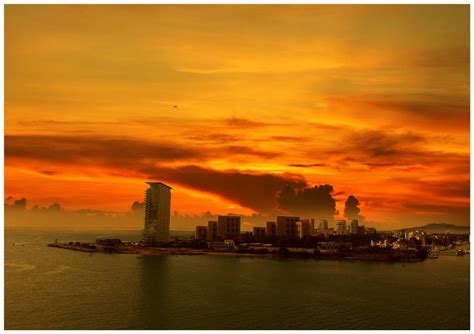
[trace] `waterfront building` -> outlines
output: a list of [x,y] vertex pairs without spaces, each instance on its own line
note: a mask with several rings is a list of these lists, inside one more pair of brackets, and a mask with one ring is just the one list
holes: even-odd
[[410,230],[406,230],[402,233],[404,233],[404,238],[405,240],[409,240],[410,237],[409,232],[410,234]]
[[218,216],[217,227],[217,236],[223,239],[228,238],[235,237],[239,237],[240,233],[241,217],[236,215],[226,215],[224,216]]
[[161,182],[144,182],[150,186],[145,192],[145,206],[144,229],[144,240],[146,244],[157,244],[169,242],[170,218],[171,190],[172,188]]
[[329,227],[328,222],[327,220],[321,220],[319,223],[319,232],[323,232],[323,233],[328,231]]
[[218,235],[217,222],[218,221],[210,221],[208,222],[208,226],[207,237],[208,241],[215,241]]
[[391,246],[388,241],[387,239],[383,240],[379,240],[377,241],[371,240],[371,245],[372,247],[387,248]]
[[208,226],[196,226],[195,233],[195,239],[200,240],[207,240],[208,236]]
[[392,243],[392,249],[397,250],[406,250],[408,249],[408,245],[407,244],[404,240],[400,239]]
[[207,244],[209,249],[218,250],[227,250],[227,248],[226,244],[222,241],[208,241]]
[[[298,235],[299,238],[303,238],[310,237],[312,233],[311,225],[311,221],[308,219],[304,219],[296,222],[297,231]],[[314,220],[313,222],[313,227],[314,225]]]
[[336,222],[336,227],[337,235],[345,235],[347,230],[346,227],[346,221],[344,220],[340,220]]
[[358,226],[357,234],[365,234],[365,232],[366,230],[364,225],[360,225],[362,226]]
[[422,246],[426,245],[426,234],[424,231],[414,230],[406,230],[405,233],[405,240],[408,241],[413,242],[417,242],[421,243]]
[[294,239],[298,238],[298,232],[296,224],[300,219],[299,217],[281,216],[277,216],[277,236],[283,238]]
[[230,239],[226,239],[225,241],[224,239],[224,243],[226,247],[227,248],[231,249],[235,249],[236,247],[236,245],[234,241]]
[[266,223],[266,235],[270,237],[275,237],[276,235],[277,230],[277,226],[276,222],[271,222],[271,221]]
[[255,238],[260,239],[264,238],[266,235],[266,228],[264,227],[253,227],[253,234]]
[[359,234],[359,230],[358,221],[357,219],[352,219],[350,227],[350,233],[353,234]]
[[367,229],[366,227],[366,234],[376,234],[376,229],[372,227],[368,227]]

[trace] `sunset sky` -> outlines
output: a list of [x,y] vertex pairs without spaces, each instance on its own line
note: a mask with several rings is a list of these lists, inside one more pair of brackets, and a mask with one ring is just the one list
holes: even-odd
[[46,206],[58,201],[66,210],[87,209],[127,211],[134,200],[142,200],[147,180],[161,181],[173,186],[172,209],[184,213],[259,213],[267,215],[279,214],[274,194],[287,184],[299,189],[331,183],[341,217],[345,200],[350,193],[357,197],[368,225],[394,227],[434,222],[468,225],[470,201],[469,50],[469,5],[372,6],[352,5],[249,6],[170,5],[122,6],[6,5],[5,14],[5,196],[26,197],[30,205]]

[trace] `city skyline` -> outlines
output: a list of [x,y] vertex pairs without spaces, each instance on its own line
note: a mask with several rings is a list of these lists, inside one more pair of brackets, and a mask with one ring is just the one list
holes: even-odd
[[[298,192],[317,186],[330,185],[338,214],[343,217],[346,198],[352,194],[359,200],[362,214],[371,225],[389,228],[437,223],[469,224],[469,6],[239,6],[234,8],[206,6],[114,6],[106,9],[102,6],[9,6],[5,10],[5,197],[25,198],[34,205],[47,206],[58,202],[68,211],[84,209],[127,212],[132,202],[141,200],[144,179],[161,180],[173,187],[172,213],[198,214],[202,212],[274,215],[282,208],[275,195],[288,185]],[[286,202],[288,208],[302,207],[294,201]]]
[[[169,236],[163,235],[163,231],[167,234],[173,230],[184,230],[198,232],[198,228],[204,228],[209,231],[217,229],[219,220],[223,217],[239,217],[239,231],[250,232],[262,229],[272,234],[277,235],[277,223],[279,218],[291,218],[293,223],[303,223],[311,227],[310,231],[331,231],[340,235],[342,230],[352,231],[357,230],[360,224],[373,225],[373,222],[367,221],[361,211],[359,202],[354,195],[349,195],[344,204],[344,212],[335,211],[330,217],[315,213],[299,215],[300,211],[291,211],[299,216],[287,216],[288,212],[282,211],[274,216],[253,214],[248,216],[234,213],[219,214],[208,211],[197,215],[183,215],[175,211],[171,215],[171,187],[161,182],[153,181],[143,182],[151,187],[145,190],[144,202],[134,201],[128,212],[111,212],[87,209],[72,211],[64,210],[58,202],[46,207],[42,207],[37,205],[28,207],[26,198],[15,200],[8,197],[5,206],[7,221],[24,222],[17,226],[6,224],[6,229],[18,227],[42,228],[41,223],[47,222],[45,227],[50,228],[96,229],[105,228],[119,230],[143,230],[143,238],[152,244],[157,239],[168,240]],[[467,227],[462,225],[431,223],[422,226],[410,224],[401,225],[392,230],[400,230],[429,227],[437,229],[441,228],[458,230]],[[383,225],[367,226],[362,225],[363,232],[358,231],[357,233],[373,232],[375,227],[384,231],[391,231]],[[36,221],[34,226],[23,224],[25,222]],[[167,191],[158,190],[159,187]],[[203,227],[202,223],[209,224]],[[217,235],[218,230],[213,233]]]

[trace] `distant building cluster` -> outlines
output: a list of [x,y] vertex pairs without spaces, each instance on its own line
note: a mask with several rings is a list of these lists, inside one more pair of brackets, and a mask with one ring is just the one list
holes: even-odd
[[[276,216],[276,222],[270,221],[266,223],[266,227],[253,227],[252,235],[255,239],[260,240],[267,238],[276,238],[290,240],[302,239],[317,236],[326,235],[324,236],[345,235],[376,234],[375,228],[367,228],[358,225],[358,220],[352,220],[350,224],[346,226],[346,220],[341,220],[336,222],[336,229],[330,228],[327,220],[321,220],[317,226],[314,219],[304,219],[294,216]],[[196,226],[194,239],[212,241],[238,238],[241,233],[241,221],[240,216],[234,215],[219,215],[217,221],[209,221],[207,226]]]
[[239,236],[241,232],[241,217],[236,215],[227,215],[225,216],[218,216],[217,221],[209,221],[207,226],[196,226],[195,235],[195,239],[212,241],[217,240],[222,240],[226,239],[235,238]]
[[370,247],[385,248],[389,248],[397,250],[406,250],[412,248],[416,248],[413,246],[419,245],[423,247],[427,246],[427,233],[423,231],[415,230],[405,230],[405,231],[396,236],[392,236],[391,238],[387,238],[380,240],[371,240]]
[[[373,228],[366,228],[359,224],[358,220],[354,219],[348,223],[344,220],[337,220],[335,228],[330,228],[327,220],[321,220],[317,223],[312,219],[303,219],[297,216],[277,216],[275,221],[270,221],[266,223],[266,227],[253,227],[252,235],[255,240],[263,240],[268,238],[288,240],[293,240],[304,239],[317,236],[337,236],[352,235],[375,234],[376,230]],[[171,192],[172,188],[161,182],[146,182],[149,186],[145,193],[144,234],[144,241],[146,244],[153,245],[163,244],[169,242],[170,220]],[[209,221],[207,226],[199,225],[195,227],[195,239],[205,241],[212,242],[219,241],[223,242],[227,241],[226,247],[233,240],[238,239],[242,233],[241,230],[241,217],[237,215],[219,215],[216,221]]]

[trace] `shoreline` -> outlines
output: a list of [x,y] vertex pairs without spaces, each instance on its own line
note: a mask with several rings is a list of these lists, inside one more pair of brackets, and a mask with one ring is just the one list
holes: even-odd
[[303,251],[300,249],[292,251],[286,248],[282,251],[279,247],[274,247],[272,251],[260,252],[253,250],[243,252],[226,250],[218,251],[208,249],[190,248],[147,247],[143,246],[122,245],[117,247],[104,247],[100,245],[79,243],[66,244],[54,243],[46,245],[50,247],[89,253],[124,254],[138,255],[139,257],[148,256],[170,255],[195,256],[199,255],[220,256],[254,257],[267,258],[283,258],[306,259],[329,260],[363,261],[378,262],[420,262],[426,259],[423,253],[418,251],[400,251],[378,252],[364,252],[351,250],[341,251],[320,252],[314,253],[316,251],[310,248]]

